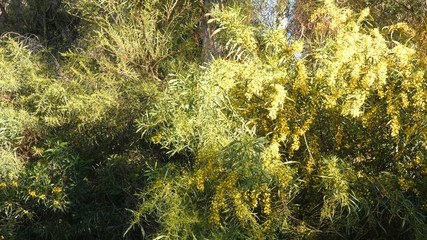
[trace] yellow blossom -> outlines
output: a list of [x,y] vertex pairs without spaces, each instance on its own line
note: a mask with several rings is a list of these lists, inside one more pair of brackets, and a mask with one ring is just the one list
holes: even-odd
[[12,187],[18,187],[18,183],[15,181],[14,180],[11,184]]
[[83,181],[88,181],[88,179],[89,178],[85,177],[84,176]]
[[303,50],[304,46],[304,42],[302,41],[296,41],[292,46],[292,53],[301,53]]
[[29,190],[28,193],[29,191],[30,196],[35,197],[36,197],[36,193],[33,189],[33,191]]
[[412,57],[415,53],[415,50],[404,46],[405,45],[397,44],[393,49],[393,51],[399,59],[400,60],[399,64],[402,68],[408,64],[408,62]]
[[0,183],[0,187],[6,187],[7,186],[5,182],[1,182],[3,183]]
[[402,103],[402,106],[405,108],[407,108],[409,105],[408,99],[406,93],[402,92],[400,95]]
[[264,213],[268,215],[269,214],[271,213],[271,204],[270,193],[265,193],[264,196],[265,194],[265,198],[263,202],[264,202]]
[[272,102],[271,101],[271,106],[269,109],[269,118],[273,120],[276,119],[279,108],[280,107],[283,105],[284,100],[286,97],[287,93],[283,86],[276,84],[273,87],[275,91]]
[[160,141],[162,138],[164,134],[163,132],[159,132],[156,136],[152,137],[151,140],[153,143],[157,143],[160,142]]
[[55,187],[52,189],[52,193],[62,192],[62,187],[57,187],[59,188]]
[[39,196],[40,199],[45,200],[46,199],[46,195],[44,194],[43,194]]
[[392,129],[391,135],[392,137],[396,137],[399,133],[400,129],[400,126],[399,121],[397,116],[393,116],[392,118],[391,125],[391,131]]
[[403,178],[399,179],[398,183],[399,183],[401,190],[406,191],[408,191],[412,186],[412,182]]
[[366,9],[362,10],[357,21],[359,23],[363,21],[370,13],[370,9],[368,8],[364,8]]
[[324,78],[325,74],[325,71],[322,69],[318,69],[315,75],[315,80],[319,81]]

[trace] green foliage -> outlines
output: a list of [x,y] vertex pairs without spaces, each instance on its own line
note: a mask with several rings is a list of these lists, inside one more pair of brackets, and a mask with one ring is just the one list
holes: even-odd
[[[76,81],[75,87],[81,87],[86,85],[85,89],[79,89],[78,98],[83,100],[81,92],[94,92],[86,98],[93,101],[77,105],[78,109],[84,110],[85,114],[77,119],[84,119],[76,126],[82,130],[70,137],[72,139],[78,138],[80,143],[91,137],[92,145],[106,143],[100,148],[108,148],[108,145],[117,145],[121,142],[129,143],[137,138],[134,128],[134,121],[159,99],[159,90],[166,88],[166,80],[170,74],[182,71],[188,68],[186,64],[194,62],[194,55],[200,55],[200,51],[197,47],[198,41],[194,37],[197,26],[198,11],[197,4],[191,1],[78,1],[70,4],[70,10],[90,23],[84,30],[89,32],[86,36],[86,47],[83,52],[77,51],[66,54],[67,59],[67,65],[64,69],[64,76],[72,81]],[[100,116],[99,121],[87,122],[95,116]],[[67,106],[62,109],[72,110],[73,106]],[[91,107],[96,113],[86,110]],[[80,149],[87,149],[87,146],[81,146]],[[65,115],[65,119],[69,119],[69,115]]]
[[71,168],[76,160],[74,156],[69,156],[68,153],[64,153],[66,145],[59,143],[54,143],[51,149],[46,149],[45,158],[36,163],[27,163],[15,178],[6,180],[2,177],[1,209],[2,219],[1,224],[2,234],[11,238],[15,237],[19,239],[29,237],[35,234],[39,236],[52,237],[62,237],[63,226],[58,225],[58,221],[62,224],[62,217],[69,204],[67,194],[69,190],[69,181],[65,180],[72,174]]
[[[398,40],[402,42],[408,41],[413,43],[422,57],[426,58],[426,45],[427,41],[426,34],[426,24],[427,19],[425,13],[427,6],[423,0],[401,0],[397,1],[393,0],[366,0],[362,1],[356,0],[351,0],[347,1],[337,0],[335,3],[340,7],[346,7],[358,12],[369,8],[369,17],[363,20],[363,25],[374,27],[387,32],[388,26],[406,23],[415,30],[410,34],[399,31],[394,32],[389,39]],[[315,0],[296,1],[295,11],[293,11],[294,17],[294,22],[288,26],[296,36],[301,36],[308,41],[323,41],[322,35],[326,32],[320,30],[310,21],[310,17],[317,8],[322,7],[322,2]]]
[[[123,145],[135,140],[135,130],[132,130],[134,138],[129,138],[129,125],[133,125],[133,119],[126,119],[128,115],[120,116],[127,107],[120,107],[117,92],[119,88],[116,83],[107,82],[95,72],[97,66],[90,59],[79,55],[68,54],[69,61],[69,73],[56,66],[49,66],[46,61],[56,62],[44,51],[32,52],[22,39],[13,39],[6,37],[2,39],[0,56],[2,67],[0,82],[1,90],[0,135],[1,140],[0,151],[1,155],[0,182],[1,187],[0,200],[1,221],[0,226],[0,235],[12,239],[65,239],[90,236],[105,238],[107,232],[113,240],[122,234],[127,227],[128,215],[125,208],[135,205],[132,194],[137,185],[141,185],[141,180],[127,177],[138,173],[134,164],[122,164],[127,172],[117,177],[113,171],[118,169],[116,165],[104,165],[111,151],[117,151],[110,143],[117,144],[119,140],[126,139]],[[142,154],[136,152],[131,155],[121,152],[120,162],[126,162],[130,159],[138,160]],[[95,171],[93,161],[78,155],[96,157],[96,164],[100,164]],[[107,183],[104,179],[115,176],[118,181]],[[100,146],[104,147],[97,154],[93,152]],[[94,184],[89,184],[90,175],[95,180]],[[104,139],[103,145],[96,142]],[[117,206],[112,209],[111,204]],[[86,146],[90,148],[81,150]]]
[[[311,9],[310,36],[303,39],[289,38],[286,30],[264,22],[268,16],[260,11],[268,1],[225,1],[213,6],[210,1],[146,0],[113,1],[78,0],[67,3],[67,12],[83,20],[76,45],[64,52],[58,60],[37,39],[8,34],[0,39],[0,237],[10,239],[137,239],[142,238],[191,239],[364,239],[382,238],[422,239],[426,234],[427,201],[426,197],[427,107],[426,63],[420,41],[423,30],[400,23],[385,27],[386,19],[379,19],[379,30],[366,9],[360,12],[338,7],[333,0],[318,1],[319,9]],[[61,1],[45,1],[38,7],[44,20],[57,18],[46,9],[66,13]],[[208,50],[214,51],[210,62],[200,63]],[[280,0],[272,9],[282,10],[288,5]],[[3,1],[8,14],[15,10],[9,1]],[[44,36],[51,33],[50,23],[46,22]],[[39,15],[24,7],[23,14]],[[37,1],[25,1],[30,7]]]
[[36,48],[36,45],[41,45],[45,47],[53,48],[53,53],[66,50],[78,36],[77,31],[79,19],[69,15],[64,7],[66,1],[60,0],[3,0],[0,4],[2,13],[0,18],[0,32],[4,33],[11,32],[18,33],[27,36],[37,37],[39,41],[33,41],[32,45]]
[[182,65],[189,61],[193,62],[195,55],[200,55],[200,51],[197,47],[198,43],[193,37],[197,30],[198,18],[200,11],[196,3],[189,1],[158,0],[154,1],[100,1],[83,0],[70,5],[71,9],[76,11],[78,15],[92,24],[91,28],[90,39],[94,41],[90,48],[104,71],[111,73],[118,77],[133,81],[141,77],[148,90],[156,87],[156,81],[162,81],[170,73],[174,73],[181,70]]
[[[139,123],[140,130],[148,133],[154,143],[159,143],[172,153],[186,151],[195,155],[193,169],[184,177],[170,176],[171,183],[182,186],[178,192],[160,187],[166,183],[161,179],[154,181],[148,195],[142,194],[144,205],[136,214],[135,224],[144,217],[155,215],[160,226],[159,236],[188,238],[190,229],[196,238],[297,238],[336,237],[344,234],[353,238],[391,236],[421,239],[425,232],[425,172],[426,147],[425,102],[425,62],[411,43],[392,42],[377,29],[367,27],[364,22],[368,9],[357,14],[348,9],[337,8],[332,1],[323,1],[323,7],[313,12],[312,21],[318,24],[319,34],[323,34],[323,40],[309,45],[301,41],[290,41],[282,29],[265,29],[251,25],[241,8],[214,8],[211,17],[218,27],[214,32],[225,52],[199,73],[182,74],[170,82],[171,89]],[[194,215],[213,224],[204,227],[188,220]],[[413,31],[403,24],[388,27],[409,34]],[[255,139],[265,139],[262,146],[245,136]],[[179,225],[183,232],[172,230],[175,223]],[[193,189],[189,191],[185,184],[187,178]],[[182,212],[176,212],[175,205],[186,206],[181,208]],[[174,195],[171,201],[165,198]],[[197,205],[194,210],[189,204]]]
[[21,110],[16,110],[9,106],[11,105],[1,101],[0,112],[0,177],[2,180],[7,179],[12,180],[16,179],[21,169],[23,164],[18,153],[17,148],[19,148],[19,143],[24,139],[23,133],[26,129],[34,127],[35,121],[34,117],[30,116],[28,112]]

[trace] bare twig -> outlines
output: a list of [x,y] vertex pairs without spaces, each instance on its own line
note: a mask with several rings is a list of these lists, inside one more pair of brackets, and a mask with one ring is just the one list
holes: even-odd
[[309,154],[310,158],[312,161],[315,167],[316,169],[317,167],[316,163],[313,157],[307,142],[307,140],[304,132],[303,134],[304,140]]

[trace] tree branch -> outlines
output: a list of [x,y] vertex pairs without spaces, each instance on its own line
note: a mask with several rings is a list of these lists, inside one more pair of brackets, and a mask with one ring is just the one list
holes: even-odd
[[398,0],[393,0],[400,5],[401,5],[408,10],[413,12],[413,9],[411,5],[409,4],[408,6],[407,4],[402,2]]

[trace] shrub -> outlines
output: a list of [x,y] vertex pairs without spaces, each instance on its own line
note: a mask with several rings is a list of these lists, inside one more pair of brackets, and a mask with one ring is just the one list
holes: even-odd
[[[200,72],[179,75],[170,82],[172,93],[168,93],[139,123],[140,129],[149,134],[153,142],[160,144],[172,152],[190,152],[189,156],[194,156],[193,167],[185,176],[174,176],[169,169],[160,171],[168,176],[154,181],[142,197],[144,201],[136,215],[135,225],[144,216],[152,220],[154,215],[160,225],[158,233],[152,236],[178,237],[247,238],[297,238],[336,237],[344,234],[355,238],[366,237],[396,236],[421,239],[425,232],[425,194],[420,193],[425,187],[426,126],[425,121],[425,61],[410,44],[385,40],[388,33],[362,24],[368,13],[368,9],[356,14],[350,10],[337,8],[332,1],[325,1],[311,18],[327,36],[321,44],[288,39],[284,29],[255,27],[247,20],[245,12],[240,7],[214,8],[211,21],[217,24],[216,34],[224,50],[223,55]],[[404,23],[387,28],[411,33]],[[213,224],[201,226],[200,221]],[[173,196],[173,202],[165,196]]]

